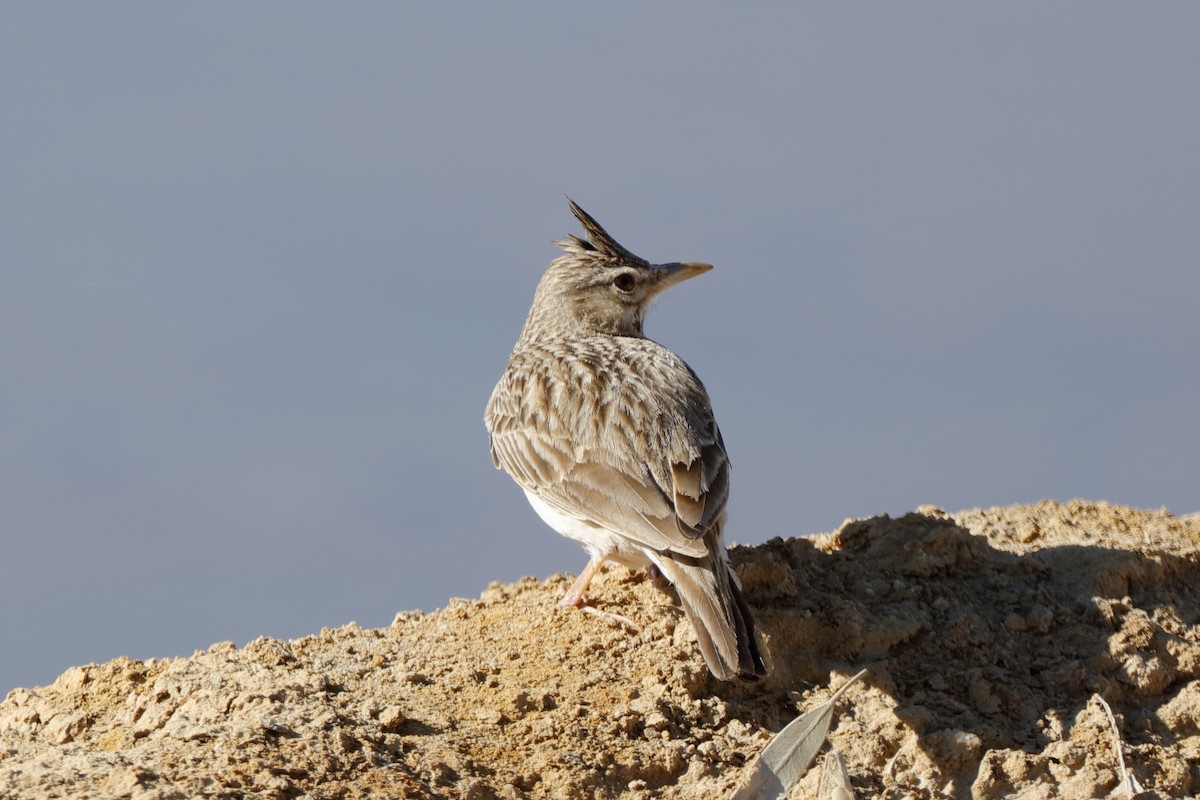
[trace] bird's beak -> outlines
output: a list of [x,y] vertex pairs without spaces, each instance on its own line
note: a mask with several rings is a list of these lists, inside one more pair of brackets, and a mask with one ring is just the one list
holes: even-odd
[[659,269],[663,270],[665,274],[660,285],[660,290],[668,288],[688,279],[713,269],[712,265],[699,262],[677,262],[659,265]]

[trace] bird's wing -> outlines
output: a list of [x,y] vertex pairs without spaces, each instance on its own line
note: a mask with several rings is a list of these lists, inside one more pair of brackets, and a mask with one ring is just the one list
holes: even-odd
[[692,434],[688,446],[679,448],[670,458],[670,471],[673,502],[680,531],[688,538],[701,538],[723,514],[729,495],[730,465],[719,430],[709,412],[706,420],[691,428]]
[[686,404],[687,412],[660,402],[651,424],[663,428],[648,438],[655,443],[650,448],[632,421],[615,412],[608,420],[581,425],[570,402],[544,402],[544,396],[522,396],[539,390],[528,379],[506,387],[503,378],[488,408],[492,459],[523,487],[559,511],[584,518],[657,551],[697,557],[709,554],[704,534],[722,517],[728,496],[730,464],[706,398]]
[[[521,486],[561,512],[586,519],[601,527],[624,535],[639,544],[657,551],[670,551],[700,558],[709,552],[701,534],[691,534],[692,527],[676,512],[673,488],[659,486],[648,467],[640,476],[612,465],[602,452],[583,453],[581,459],[571,452],[569,442],[530,428],[493,433],[491,440],[493,461],[510,474]],[[691,518],[696,501],[685,496],[684,512]]]

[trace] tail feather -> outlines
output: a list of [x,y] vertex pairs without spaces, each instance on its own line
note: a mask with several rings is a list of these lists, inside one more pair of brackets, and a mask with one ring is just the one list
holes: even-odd
[[765,675],[767,670],[758,644],[754,621],[735,577],[729,567],[723,549],[702,558],[693,558],[667,553],[660,554],[656,562],[663,575],[674,585],[685,613],[694,628],[703,657],[713,675],[722,680],[737,678],[753,681]]

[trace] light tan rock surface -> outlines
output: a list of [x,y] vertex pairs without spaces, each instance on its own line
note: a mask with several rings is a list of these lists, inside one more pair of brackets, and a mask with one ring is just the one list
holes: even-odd
[[[839,704],[829,740],[843,753],[858,797],[1102,798],[1118,784],[1118,761],[1097,692],[1110,702],[1123,738],[1125,762],[1151,798],[1200,794],[1200,519],[1073,500],[948,514],[928,507],[903,517],[850,521],[834,534],[733,549],[734,562],[769,643],[775,672],[760,684],[724,684],[710,679],[679,609],[644,577],[613,568],[592,585],[597,609],[626,616],[632,626],[555,605],[566,578],[491,586],[475,601],[454,600],[436,613],[401,613],[391,627],[367,631],[351,625],[290,642],[261,638],[240,649],[226,642],[184,659],[112,662],[70,669],[49,687],[14,690],[0,706],[0,798],[366,798],[668,798],[728,796],[769,736],[863,666],[870,672]],[[817,777],[810,773],[791,796],[812,796]]]

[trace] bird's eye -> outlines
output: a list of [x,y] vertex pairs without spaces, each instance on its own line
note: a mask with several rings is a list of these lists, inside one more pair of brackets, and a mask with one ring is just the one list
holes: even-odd
[[623,293],[631,293],[636,283],[635,277],[630,273],[622,273],[613,278],[613,284],[617,290]]

